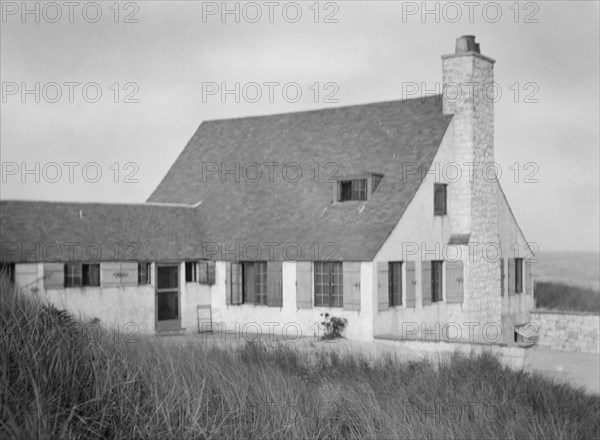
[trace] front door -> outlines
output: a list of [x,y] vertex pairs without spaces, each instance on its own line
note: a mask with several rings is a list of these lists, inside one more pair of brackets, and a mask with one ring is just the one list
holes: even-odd
[[177,265],[157,265],[156,296],[156,325],[157,331],[176,330],[181,328],[181,323],[179,297],[179,271]]

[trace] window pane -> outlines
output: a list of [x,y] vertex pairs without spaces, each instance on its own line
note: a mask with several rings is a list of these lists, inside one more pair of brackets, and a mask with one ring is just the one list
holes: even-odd
[[519,258],[515,258],[515,292],[518,293],[522,293],[522,275],[523,263],[523,259]]
[[432,291],[432,302],[442,301],[443,291],[442,293],[443,261],[432,261],[432,281],[431,285]]
[[446,215],[446,184],[440,184],[436,183],[434,186],[434,215]]
[[401,304],[402,292],[402,262],[390,262],[389,265],[389,302],[390,306],[395,306]]
[[82,267],[82,284],[85,286],[100,286],[100,275],[99,264],[84,264]]
[[340,183],[341,189],[341,201],[345,201],[352,200],[352,182],[350,181],[345,181],[347,182],[342,182]]
[[159,266],[157,269],[157,280],[159,289],[178,289],[178,266]]
[[353,200],[366,200],[366,180],[354,180],[356,181],[352,181],[352,188],[353,192],[352,197]]
[[266,304],[267,290],[267,262],[254,262],[255,272],[255,286],[256,304]]

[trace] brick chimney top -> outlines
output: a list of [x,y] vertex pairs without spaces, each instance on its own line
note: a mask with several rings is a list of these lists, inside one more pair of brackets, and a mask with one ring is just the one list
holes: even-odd
[[456,39],[456,44],[455,53],[458,54],[472,52],[480,54],[480,48],[479,43],[475,43],[475,36],[471,35],[466,35]]
[[466,56],[474,56],[485,60],[493,64],[495,60],[489,57],[482,55],[480,51],[480,45],[475,40],[476,37],[472,35],[466,35],[456,38],[455,53],[447,55],[443,55],[442,58],[443,59]]

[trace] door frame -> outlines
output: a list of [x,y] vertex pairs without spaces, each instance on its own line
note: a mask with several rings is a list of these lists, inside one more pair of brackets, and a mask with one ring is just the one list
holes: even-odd
[[[178,330],[182,328],[181,325],[181,272],[180,264],[176,263],[156,263],[155,276],[155,328],[157,332],[174,330]],[[159,285],[158,281],[159,273],[159,267],[175,267],[177,271],[177,307],[178,319],[170,320],[166,320],[158,321],[158,315],[159,311],[158,307]]]

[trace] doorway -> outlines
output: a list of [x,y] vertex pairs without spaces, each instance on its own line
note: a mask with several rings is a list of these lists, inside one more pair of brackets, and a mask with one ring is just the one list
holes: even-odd
[[179,267],[174,263],[169,265],[157,265],[156,296],[156,327],[157,331],[162,331],[177,330],[181,328],[180,298],[179,287]]

